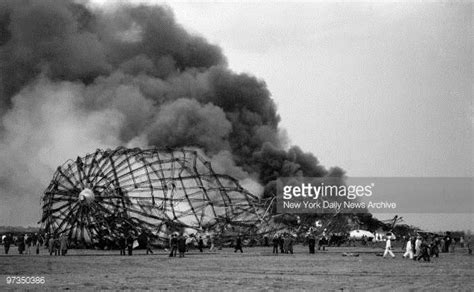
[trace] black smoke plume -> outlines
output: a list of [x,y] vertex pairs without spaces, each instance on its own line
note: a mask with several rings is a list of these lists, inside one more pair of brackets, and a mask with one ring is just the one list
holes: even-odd
[[[0,204],[1,224],[30,224],[38,220],[41,195],[56,167],[66,160],[92,152],[98,148],[113,148],[121,145],[131,147],[197,147],[210,157],[218,170],[238,176],[240,180],[253,179],[265,187],[265,196],[272,196],[272,182],[279,176],[308,176],[345,175],[341,169],[326,170],[311,153],[306,153],[296,146],[288,148],[285,138],[278,126],[280,119],[268,89],[263,81],[247,74],[237,74],[228,68],[225,57],[219,47],[209,43],[201,37],[189,33],[178,24],[169,8],[157,6],[121,6],[111,11],[92,9],[87,4],[61,0],[20,0],[0,1]],[[8,209],[21,210],[22,218],[8,219]]]

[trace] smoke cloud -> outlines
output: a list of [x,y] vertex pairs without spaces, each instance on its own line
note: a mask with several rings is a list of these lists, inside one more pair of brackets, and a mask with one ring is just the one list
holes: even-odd
[[[235,176],[253,191],[268,197],[272,194],[273,181],[279,176],[303,175],[308,176],[345,175],[341,169],[326,170],[312,154],[304,152],[296,146],[288,148],[284,133],[278,126],[280,120],[276,107],[264,82],[247,74],[236,74],[229,69],[221,49],[201,37],[189,33],[175,21],[172,11],[168,7],[123,5],[111,11],[94,10],[82,3],[59,0],[35,1],[11,1],[0,1],[0,207],[0,224],[24,225],[36,223],[39,218],[41,196],[55,169],[67,160],[93,152],[96,148],[133,147],[197,147],[209,158],[217,171]],[[9,210],[16,210],[20,217],[11,219],[12,214]]]

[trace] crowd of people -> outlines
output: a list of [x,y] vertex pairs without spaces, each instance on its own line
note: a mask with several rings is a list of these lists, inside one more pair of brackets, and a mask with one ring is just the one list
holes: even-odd
[[24,254],[29,255],[34,253],[39,255],[42,246],[46,246],[50,255],[61,255],[65,256],[67,254],[68,246],[68,239],[67,235],[55,236],[43,235],[39,233],[32,233],[20,234],[15,236],[11,233],[8,233],[2,236],[1,241],[4,247],[4,253],[9,254],[12,246],[15,245],[18,251],[18,254],[22,255]]
[[[174,232],[169,237],[168,245],[169,247],[169,257],[175,257],[179,255],[179,257],[184,257],[185,253],[189,250],[190,246],[196,247],[200,252],[204,251],[205,246],[208,246],[210,251],[215,251],[214,241],[210,235],[200,235],[194,234],[186,235],[188,234]],[[152,236],[144,234],[136,237],[133,232],[130,232],[126,235],[122,233],[116,242],[116,244],[120,251],[120,255],[133,255],[133,250],[139,246],[143,246],[146,250],[146,254],[153,254],[152,245]]]
[[[470,237],[466,240],[462,236],[455,241],[447,232],[445,236],[420,234],[402,239],[404,252],[403,258],[419,261],[421,260],[428,261],[433,257],[439,257],[440,253],[454,252],[455,246],[466,247],[469,254],[473,254]],[[2,236],[1,241],[4,247],[4,253],[9,254],[12,246],[16,245],[19,254],[40,254],[40,247],[44,245],[50,255],[65,256],[68,250],[69,242],[67,235],[52,235],[36,233],[19,234],[15,236],[10,232]],[[169,235],[169,257],[184,257],[190,247],[194,247],[202,253],[207,246],[210,251],[215,251],[214,238],[208,234],[187,234],[175,232]],[[146,249],[146,254],[153,254],[151,236],[144,234],[137,236],[132,232],[123,233],[114,241],[114,245],[120,250],[120,255],[133,255],[133,250],[140,245]],[[296,235],[290,232],[281,232],[274,234],[272,240],[272,254],[293,254],[293,247],[297,241]],[[310,255],[314,253],[318,242],[318,250],[325,250],[329,243],[329,237],[325,230],[320,234],[316,234],[311,228],[305,235],[304,244],[308,245]],[[396,237],[388,232],[385,237],[385,249],[381,256],[385,257],[389,256],[394,257],[392,242]],[[235,252],[243,252],[244,244],[242,234],[238,234],[232,241],[231,245]],[[263,236],[263,246],[270,246],[270,242],[267,236]]]
[[[439,252],[443,253],[454,252],[455,248],[455,243],[453,239],[449,233],[444,236],[426,236],[424,237],[420,235],[415,236],[411,236],[406,240],[405,251],[403,258],[413,259],[419,261],[422,259],[429,262],[431,257],[439,257]],[[472,255],[472,250],[471,246],[470,239],[468,239],[467,244],[468,253]],[[460,247],[464,247],[465,243],[464,237],[460,237],[459,242]]]
[[60,255],[64,256],[67,254],[68,246],[68,239],[67,235],[64,234],[60,236],[53,236],[51,237],[47,236],[47,244],[48,250],[50,255],[54,255],[58,256]]
[[32,254],[33,250],[38,255],[40,251],[40,246],[42,246],[44,242],[43,238],[40,234],[36,233],[32,233],[20,234],[14,237],[12,233],[8,233],[2,236],[2,241],[4,248],[5,254],[9,254],[11,246],[13,245],[17,246],[19,254]]
[[[404,244],[404,251],[403,258],[418,261],[422,260],[428,262],[430,261],[432,257],[439,257],[439,253],[453,253],[455,249],[456,244],[463,248],[466,245],[469,254],[472,254],[472,250],[470,238],[466,242],[462,236],[461,236],[456,243],[448,231],[445,236],[433,235],[425,235],[419,234],[405,238],[403,238]],[[391,243],[393,235],[389,233],[386,236],[386,241],[385,250],[383,254],[383,258],[390,254],[391,257],[395,257]]]
[[275,254],[282,253],[288,253],[293,254],[293,246],[295,242],[295,240],[294,236],[289,233],[284,232],[286,233],[275,234],[273,238],[273,253]]

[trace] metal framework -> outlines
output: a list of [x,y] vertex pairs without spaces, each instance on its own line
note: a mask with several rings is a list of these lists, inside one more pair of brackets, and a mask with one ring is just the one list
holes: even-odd
[[209,163],[194,150],[146,149],[129,149],[120,147],[114,150],[98,150],[74,161],[70,160],[58,168],[44,194],[42,201],[42,226],[46,232],[57,235],[66,233],[70,239],[94,243],[107,236],[114,238],[131,230],[138,232],[149,232],[163,238],[167,237],[170,232],[185,228],[190,228],[198,231],[207,230],[221,231],[230,227],[245,230],[253,229],[261,221],[265,209],[259,203],[258,198],[243,189],[235,179],[229,176],[215,173]]

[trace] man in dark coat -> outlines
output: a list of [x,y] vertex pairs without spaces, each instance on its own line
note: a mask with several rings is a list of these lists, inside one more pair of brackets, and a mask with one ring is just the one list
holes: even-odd
[[119,238],[118,241],[118,246],[120,250],[120,255],[126,255],[126,249],[127,245],[125,235],[121,233]]
[[284,239],[283,234],[280,233],[279,236],[279,242],[280,252],[283,253],[284,253]]
[[23,254],[23,253],[25,250],[25,240],[24,235],[20,235],[17,240],[17,242],[18,250],[19,254]]
[[448,253],[450,250],[450,245],[452,244],[452,240],[450,232],[446,232],[446,235],[444,239],[445,240],[445,244],[443,252]]
[[135,239],[134,238],[133,234],[130,232],[127,237],[126,241],[128,250],[128,255],[131,256],[132,256],[133,252],[133,244]]
[[203,252],[204,244],[204,242],[202,236],[199,236],[198,243],[198,248],[201,253]]
[[422,259],[429,262],[430,261],[429,248],[429,247],[425,240],[423,240],[420,246],[420,252],[418,256],[414,259],[418,261]]
[[54,251],[55,256],[59,256],[60,254],[60,241],[58,235],[56,235],[55,234],[53,243]]
[[153,252],[151,244],[152,240],[151,235],[147,234],[145,234],[145,238],[146,252],[147,256],[149,254],[153,254]]
[[467,243],[468,254],[471,255],[472,255],[472,238],[469,236],[467,239],[466,243]]
[[169,257],[176,257],[178,246],[178,238],[176,233],[173,233],[170,240],[170,247],[171,253],[170,251]]
[[312,231],[308,234],[307,238],[308,240],[309,252],[310,254],[314,254],[315,253],[315,249],[316,239]]
[[238,250],[242,251],[240,252],[243,253],[242,246],[242,240],[240,234],[239,234],[236,240],[236,242],[234,252],[237,252]]
[[42,235],[42,234],[37,234],[36,249],[36,254],[39,254],[40,249],[41,245],[42,247],[44,243],[44,239]]
[[272,241],[273,243],[273,253],[279,254],[278,253],[279,243],[279,239],[278,235],[275,234]]
[[181,234],[178,239],[177,247],[178,247],[179,255],[180,259],[182,256],[183,258],[186,251],[186,239],[184,235],[185,234]]
[[436,236],[432,241],[429,247],[430,252],[430,256],[435,257],[439,257],[439,240]]

